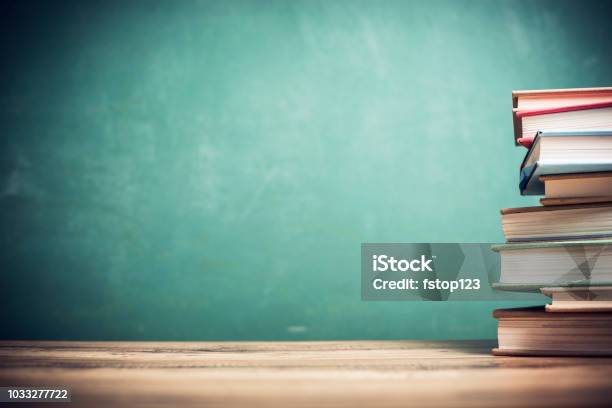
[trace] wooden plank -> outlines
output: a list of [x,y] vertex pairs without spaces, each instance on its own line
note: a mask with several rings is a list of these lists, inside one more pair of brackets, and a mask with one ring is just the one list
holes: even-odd
[[65,405],[100,407],[189,406],[235,407],[282,406],[362,407],[369,406],[468,407],[551,406],[558,407],[600,405],[607,403],[612,384],[612,358],[535,358],[493,357],[490,353],[493,342],[350,341],[346,342],[202,342],[195,343],[101,342],[0,342],[0,385],[25,386],[69,386],[73,391],[73,403]]

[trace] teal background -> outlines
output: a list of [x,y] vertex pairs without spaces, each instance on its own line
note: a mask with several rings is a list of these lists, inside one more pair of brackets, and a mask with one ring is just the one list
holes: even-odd
[[1,337],[47,339],[347,339],[370,338],[494,338],[496,326],[489,312],[502,303],[366,302],[360,301],[360,244],[364,242],[502,242],[499,208],[535,204],[537,199],[518,196],[518,166],[525,151],[512,144],[511,91],[517,89],[599,86],[612,85],[611,3],[563,1],[295,1],[137,1],[100,4],[15,2],[2,5],[0,96]]

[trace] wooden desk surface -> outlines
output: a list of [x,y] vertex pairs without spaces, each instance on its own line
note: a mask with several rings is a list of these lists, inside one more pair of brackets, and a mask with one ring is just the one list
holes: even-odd
[[599,406],[612,404],[612,358],[554,358],[492,357],[488,350],[494,345],[489,342],[350,341],[314,342],[35,342],[0,341],[0,386],[66,386],[72,389],[72,403],[65,406],[124,407],[164,406],[233,407],[341,406],[352,407],[412,406],[419,407],[446,406],[502,407],[519,406]]

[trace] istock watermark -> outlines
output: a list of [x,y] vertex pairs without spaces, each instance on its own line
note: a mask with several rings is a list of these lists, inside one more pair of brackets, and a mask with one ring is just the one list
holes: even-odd
[[507,290],[500,283],[500,254],[492,250],[493,243],[363,243],[361,247],[361,280],[363,300],[442,301],[474,301],[497,300],[540,301],[547,299],[537,290]]

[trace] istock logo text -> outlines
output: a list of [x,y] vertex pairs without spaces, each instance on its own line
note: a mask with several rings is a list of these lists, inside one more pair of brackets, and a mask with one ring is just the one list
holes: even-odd
[[420,259],[413,259],[409,260],[405,259],[397,259],[392,256],[382,255],[373,255],[372,260],[372,272],[398,271],[405,272],[409,270],[412,271],[432,271],[430,265],[433,261],[433,259],[427,259],[425,255],[421,255]]

